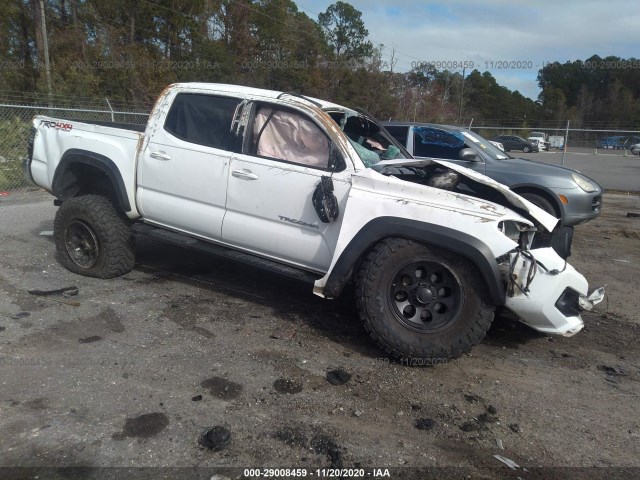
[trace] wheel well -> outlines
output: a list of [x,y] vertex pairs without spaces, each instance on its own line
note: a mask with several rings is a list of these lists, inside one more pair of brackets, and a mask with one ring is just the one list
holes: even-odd
[[[457,253],[453,251],[435,243],[431,243],[426,240],[413,238],[412,236],[396,235],[391,234],[384,237],[377,239],[366,248],[352,265],[352,269],[349,275],[350,282],[354,282],[356,280],[357,274],[360,269],[362,264],[366,258],[377,245],[382,242],[389,239],[398,238],[408,240],[428,248],[432,250],[436,253],[440,251],[445,251],[455,255]],[[480,274],[478,267],[474,262],[473,259],[464,255],[460,255],[468,260]]]
[[528,193],[537,195],[546,199],[554,207],[555,214],[559,219],[562,215],[561,208],[558,201],[554,196],[543,190],[532,187],[519,187],[512,190],[518,194]]
[[113,162],[104,156],[90,152],[69,150],[63,157],[56,170],[52,184],[52,192],[63,201],[70,198],[91,194],[99,195],[107,198],[124,212],[129,212],[131,208],[123,181],[117,168]]
[[427,246],[436,249],[446,249],[454,254],[466,257],[479,271],[483,277],[488,289],[489,296],[493,305],[500,305],[504,303],[504,287],[496,261],[489,247],[480,239],[460,231],[439,225],[429,224],[415,220],[393,217],[377,217],[369,222],[358,232],[340,255],[326,281],[324,292],[328,297],[337,297],[346,283],[350,283],[361,266],[363,261],[375,245],[386,238],[393,237],[404,238]]
[[54,192],[64,200],[78,196],[93,194],[104,196],[117,203],[115,190],[109,178],[104,172],[97,168],[86,164],[78,163],[74,163],[64,170],[60,182],[60,188]]

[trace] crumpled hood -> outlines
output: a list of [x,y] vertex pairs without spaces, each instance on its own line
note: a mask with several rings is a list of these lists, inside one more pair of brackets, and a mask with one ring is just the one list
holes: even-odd
[[506,186],[484,175],[454,163],[443,160],[427,159],[402,159],[400,160],[387,160],[377,163],[373,168],[380,173],[384,173],[385,167],[399,167],[404,165],[411,166],[425,166],[434,163],[441,165],[454,171],[481,184],[488,186],[502,193],[507,200],[514,206],[526,211],[536,220],[550,232],[553,231],[559,220],[527,200],[512,191]]

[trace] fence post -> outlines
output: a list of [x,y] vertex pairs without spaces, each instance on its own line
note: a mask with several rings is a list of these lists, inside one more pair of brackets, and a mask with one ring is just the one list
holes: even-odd
[[112,107],[108,99],[108,98],[105,97],[105,99],[111,112],[111,120],[114,124],[115,123],[114,114],[113,108]]
[[568,146],[567,147],[568,142],[568,138],[570,121],[569,119],[567,122],[565,133],[564,148],[563,147],[562,163],[561,163],[564,167],[565,161],[565,157]]

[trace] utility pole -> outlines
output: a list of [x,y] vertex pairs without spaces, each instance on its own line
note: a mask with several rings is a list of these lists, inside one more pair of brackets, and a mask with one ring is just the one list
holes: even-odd
[[462,83],[460,95],[459,110],[458,120],[457,124],[460,125],[461,121],[462,112],[463,104],[464,87],[465,77],[466,67],[463,67],[462,79]]
[[52,90],[51,75],[49,59],[48,41],[45,16],[44,0],[39,0],[41,16],[40,18],[41,22],[41,26],[43,41],[44,57],[48,91],[49,105],[51,107],[52,97]]

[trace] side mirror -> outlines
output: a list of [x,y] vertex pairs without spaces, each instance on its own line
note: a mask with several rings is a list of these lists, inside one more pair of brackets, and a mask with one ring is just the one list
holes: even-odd
[[339,216],[339,207],[337,197],[333,194],[334,188],[331,176],[322,176],[320,181],[317,185],[312,195],[312,203],[320,220],[324,223],[331,223],[336,221]]
[[472,162],[479,162],[480,160],[477,153],[472,149],[470,148],[465,148],[461,150],[460,149],[459,156],[458,154],[460,160]]

